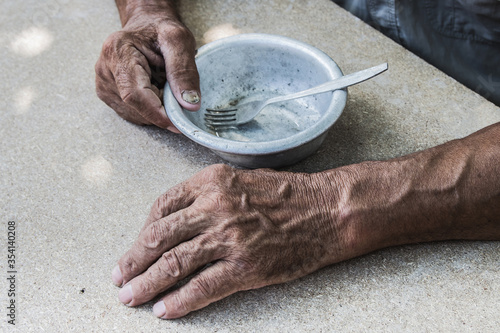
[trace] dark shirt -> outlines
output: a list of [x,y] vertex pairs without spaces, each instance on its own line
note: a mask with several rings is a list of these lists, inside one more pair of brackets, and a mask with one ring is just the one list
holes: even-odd
[[500,106],[500,0],[332,0],[428,62],[496,104]]

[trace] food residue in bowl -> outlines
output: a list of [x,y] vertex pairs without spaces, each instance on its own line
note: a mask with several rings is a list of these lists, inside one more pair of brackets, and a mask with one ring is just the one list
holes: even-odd
[[[220,137],[236,141],[251,142],[262,142],[282,139],[296,134],[310,127],[316,123],[321,116],[320,112],[310,107],[306,100],[315,97],[309,97],[275,104],[271,104],[267,106],[259,113],[255,119],[245,124],[233,127],[219,128],[210,129],[205,127],[206,131]],[[237,108],[237,104],[233,101],[223,104],[233,106]],[[264,98],[270,96],[261,96]]]

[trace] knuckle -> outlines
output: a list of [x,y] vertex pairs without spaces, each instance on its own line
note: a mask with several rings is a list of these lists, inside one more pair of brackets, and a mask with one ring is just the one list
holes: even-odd
[[153,276],[149,273],[148,273],[136,283],[134,283],[134,287],[133,287],[136,295],[137,295],[141,298],[150,298],[151,295],[156,295],[160,289],[158,285],[158,280]]
[[217,164],[206,167],[198,173],[193,178],[195,183],[203,186],[201,187],[209,187],[209,190],[219,187],[222,183],[224,176],[228,174],[232,168],[224,164]]
[[164,208],[166,205],[166,194],[162,195],[156,199],[151,208],[150,215],[150,216],[153,221],[157,221],[165,216],[164,213],[165,209]]
[[170,70],[168,73],[169,79],[170,81],[174,81],[183,80],[187,82],[189,81],[193,87],[194,86],[199,83],[199,74],[197,69],[195,68],[187,68],[183,63],[181,67],[174,70]]
[[233,168],[225,164],[215,164],[210,166],[205,170],[207,170],[215,175],[224,175],[230,172],[232,172]]
[[164,270],[165,268],[164,274],[174,277],[179,277],[184,274],[183,273],[183,268],[179,259],[179,255],[178,257],[177,252],[174,248],[169,251],[165,253],[162,255],[162,259],[164,262]]
[[132,256],[127,256],[126,258],[122,258],[119,263],[121,272],[122,272],[125,281],[126,279],[127,281],[127,277],[134,275],[139,269],[139,267],[138,263],[134,260],[133,260]]
[[249,286],[253,286],[260,285],[258,281],[262,281],[268,274],[269,268],[269,264],[258,263],[258,261],[248,256],[238,255],[228,261],[228,266],[227,270],[228,274],[231,278],[231,281],[237,289],[244,288]]
[[138,91],[135,89],[129,88],[125,88],[120,91],[120,95],[122,99],[122,101],[129,105],[134,105],[138,100]]
[[200,295],[206,299],[211,299],[213,294],[213,288],[210,282],[210,280],[201,276],[196,276],[198,277],[193,278],[191,282],[192,284],[192,291],[197,294]]
[[194,46],[194,37],[191,31],[185,26],[179,23],[176,24],[170,23],[163,29],[162,28],[164,38],[173,43],[180,42],[193,41],[193,48]]
[[231,184],[235,177],[235,170],[231,167],[227,165],[223,164],[216,164],[206,168],[204,171],[203,178],[205,178],[207,182],[213,186],[218,187],[226,186]]
[[248,276],[249,274],[254,273],[259,271],[259,267],[252,260],[248,258],[240,258],[236,260],[235,260],[233,264],[233,270],[234,276],[238,276],[240,275],[244,276]]
[[143,240],[143,244],[145,248],[152,251],[156,251],[161,248],[162,248],[166,241],[166,232],[165,227],[158,223],[151,223],[145,231],[145,235]]
[[[141,74],[135,74],[133,70],[128,70],[134,66],[129,63],[119,67],[114,75],[114,79],[120,96],[121,100],[130,106],[140,110],[143,106],[144,100],[144,88],[137,81],[143,80],[138,76]],[[133,62],[136,60],[129,60]]]
[[108,87],[103,81],[99,80],[97,80],[96,83],[96,93],[99,99],[100,99],[110,105],[112,100],[111,96],[112,96]]
[[107,37],[104,42],[103,42],[101,55],[106,58],[111,58],[113,55],[120,47],[127,36],[127,33],[123,31],[116,31]]
[[[237,226],[231,226],[233,227],[227,229],[226,234],[231,243],[236,244],[245,244],[245,243],[248,239],[248,232]],[[238,245],[232,245],[238,248],[238,251],[235,251],[235,257],[238,258],[244,250],[243,248]]]
[[213,190],[213,193],[210,199],[211,201],[211,207],[217,210],[219,215],[222,219],[221,220],[221,225],[230,226],[226,231],[232,233],[235,225],[238,219],[233,216],[238,213],[235,210],[235,205],[234,200],[231,196],[224,192],[219,190]]
[[106,72],[104,68],[106,67],[103,65],[103,61],[100,57],[99,59],[96,63],[94,67],[95,72],[97,77],[102,78],[104,77]]
[[95,64],[95,71],[96,75],[95,80],[95,87],[97,95],[101,100],[105,102],[109,105],[111,103],[113,94],[112,90],[112,84],[109,80],[108,75],[109,71],[105,65],[99,61]]

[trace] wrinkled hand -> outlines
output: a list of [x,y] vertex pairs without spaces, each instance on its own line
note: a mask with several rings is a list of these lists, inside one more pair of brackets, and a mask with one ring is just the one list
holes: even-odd
[[95,67],[96,73],[96,90],[99,97],[118,114],[123,118],[136,124],[147,125],[151,124],[177,132],[165,112],[162,102],[162,90],[166,79],[169,83],[176,99],[185,109],[195,111],[200,107],[199,78],[194,58],[195,54],[195,43],[193,35],[184,25],[174,18],[169,18],[161,15],[143,14],[129,20],[121,30],[112,34],[104,43],[100,57]]
[[180,317],[236,292],[284,282],[301,277],[331,263],[346,259],[352,255],[345,252],[346,245],[342,235],[335,226],[332,205],[334,193],[328,193],[320,177],[315,175],[280,172],[269,170],[236,170],[224,165],[215,165],[207,168],[183,183],[173,188],[157,199],[145,224],[132,248],[121,258],[112,275],[114,283],[120,286],[124,285],[119,294],[120,301],[130,306],[136,306],[147,302],[185,278],[198,271],[185,285],[169,293],[153,307],[155,315],[166,319]]

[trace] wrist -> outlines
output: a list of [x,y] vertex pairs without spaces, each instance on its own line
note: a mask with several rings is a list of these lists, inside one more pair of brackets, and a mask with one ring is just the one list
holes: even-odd
[[333,226],[345,234],[346,254],[351,257],[386,247],[421,242],[458,239],[499,239],[499,190],[500,178],[498,171],[499,146],[498,141],[499,126],[493,126],[466,138],[452,141],[436,147],[402,157],[386,161],[365,162],[328,171],[321,175],[326,186],[332,188],[329,201],[333,201],[330,210]]
[[342,168],[336,172],[335,177],[343,179],[344,184],[339,195],[339,205],[337,209],[340,213],[339,219],[348,231],[349,238],[345,240],[355,257],[372,251],[391,246],[418,241],[420,230],[412,229],[417,212],[417,207],[421,205],[420,198],[414,197],[410,188],[412,182],[409,171],[411,162],[407,160],[397,161],[369,161]]
[[355,185],[360,179],[359,171],[361,165],[351,165],[313,174],[311,176],[316,203],[322,210],[322,215],[323,229],[327,231],[328,237],[325,244],[329,252],[328,265],[352,258],[370,251],[363,249],[366,241],[371,241],[361,235],[358,221],[363,219],[357,216],[355,220],[351,209],[350,194]]
[[345,248],[340,250],[342,260],[351,258],[383,248],[397,245],[445,239],[450,236],[448,229],[458,202],[449,195],[449,189],[422,186],[421,182],[426,172],[420,163],[419,156],[415,155],[402,159],[397,159],[386,161],[369,161],[332,170],[319,174],[330,188],[335,188],[329,195],[334,202],[330,207],[331,221],[333,228],[342,235]]
[[177,10],[176,1],[172,0],[116,0],[117,7],[119,12],[122,28],[138,20],[142,20],[146,19],[149,20],[159,18],[169,18],[176,21],[180,21],[180,17]]

